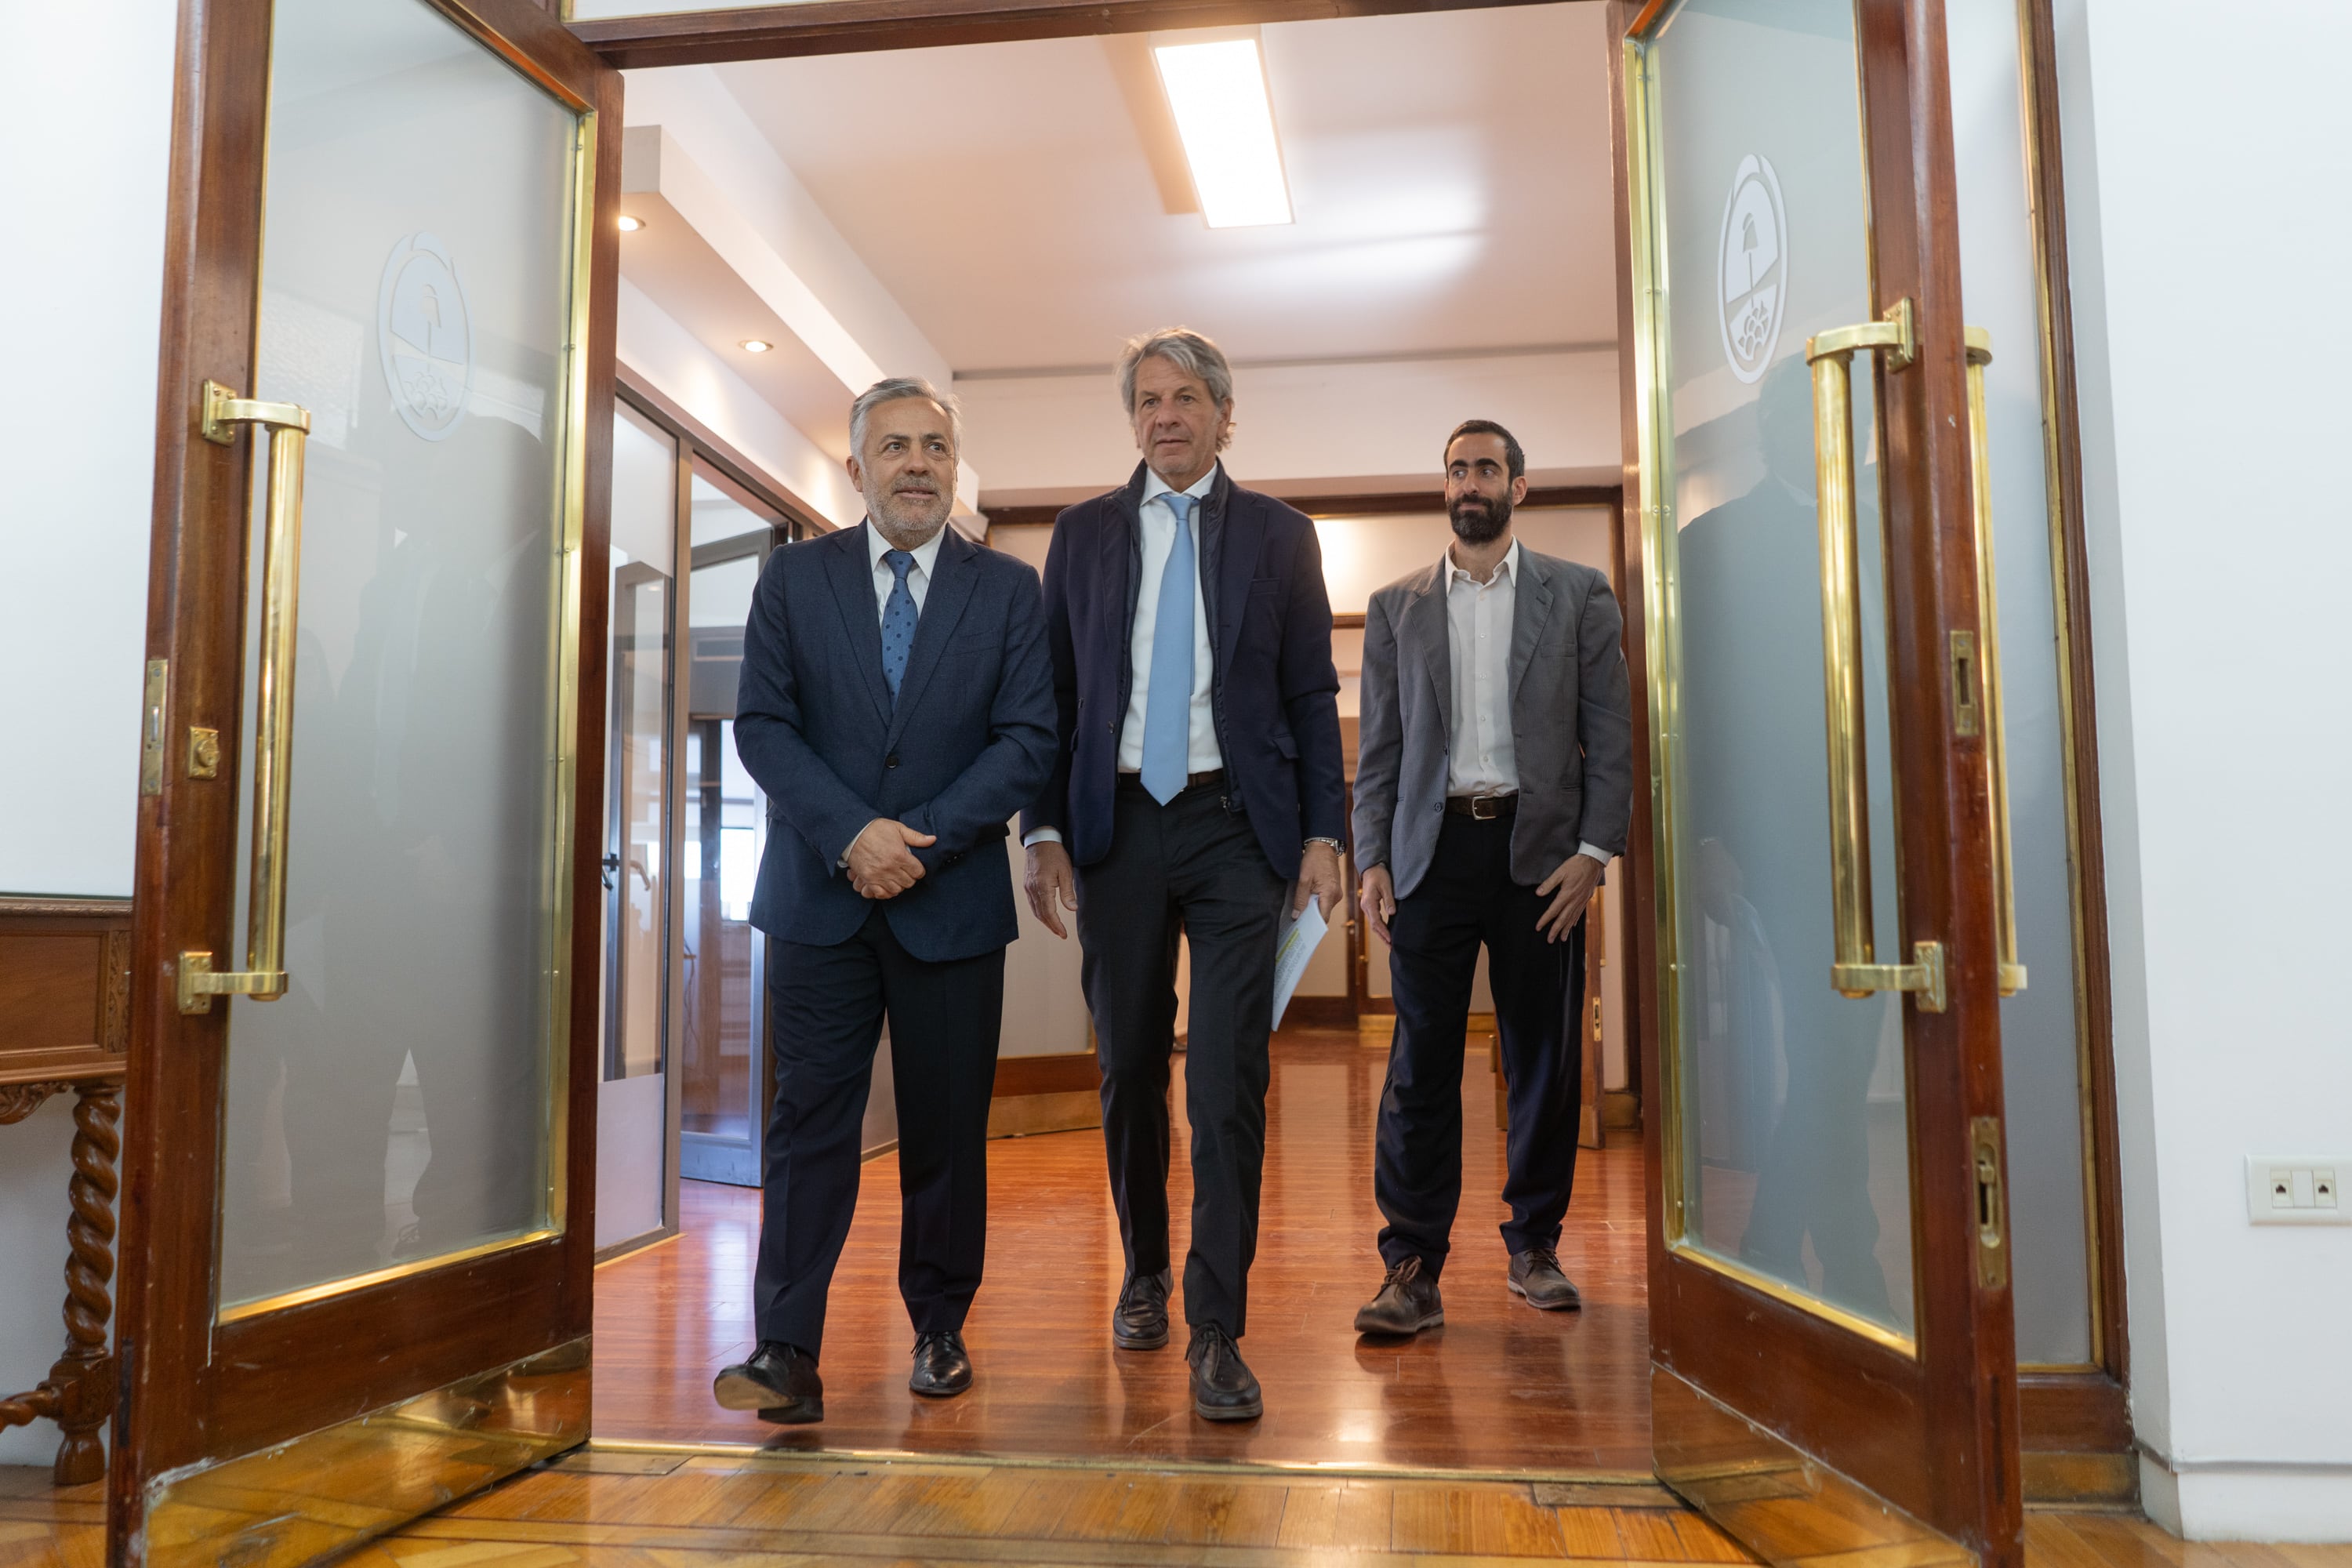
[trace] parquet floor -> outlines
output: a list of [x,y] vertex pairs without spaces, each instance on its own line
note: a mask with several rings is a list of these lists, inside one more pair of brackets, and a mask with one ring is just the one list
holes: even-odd
[[[1646,1479],[1649,1453],[1643,1199],[1638,1146],[1631,1140],[1582,1158],[1560,1258],[1587,1303],[1580,1314],[1539,1314],[1507,1293],[1499,1220],[1503,1162],[1486,1057],[1475,1048],[1465,1066],[1465,1194],[1444,1284],[1448,1323],[1409,1342],[1363,1341],[1351,1331],[1352,1313],[1379,1286],[1370,1143],[1386,1057],[1350,1032],[1286,1031],[1276,1043],[1260,1242],[1244,1350],[1264,1386],[1267,1415],[1256,1424],[1211,1425],[1191,1413],[1179,1297],[1172,1344],[1159,1352],[1115,1352],[1107,1328],[1123,1269],[1097,1131],[991,1142],[988,1274],[966,1330],[978,1376],[973,1392],[950,1402],[919,1401],[905,1388],[912,1335],[895,1281],[898,1208],[895,1157],[867,1163],[849,1245],[834,1285],[822,1364],[828,1419],[820,1426],[777,1429],[710,1403],[712,1373],[753,1349],[750,1284],[759,1212],[755,1191],[688,1183],[682,1236],[599,1270],[595,1332],[595,1432],[600,1438],[763,1443],[777,1448],[1158,1460],[1224,1460]],[[1189,1200],[1179,1071],[1172,1197],[1180,1259]]]
[[[1651,1489],[1518,1482],[1357,1478],[920,1460],[877,1462],[819,1455],[705,1455],[593,1451],[568,1457],[364,1547],[341,1561],[373,1568],[787,1568],[821,1563],[1204,1564],[1213,1568],[1458,1567],[1536,1561],[1632,1565],[1738,1564],[1753,1561],[1704,1521]],[[2187,1543],[2123,1515],[2029,1514],[2027,1568],[2352,1568],[2352,1547]],[[97,1568],[102,1561],[99,1487],[52,1492],[39,1469],[0,1468],[0,1568]]]

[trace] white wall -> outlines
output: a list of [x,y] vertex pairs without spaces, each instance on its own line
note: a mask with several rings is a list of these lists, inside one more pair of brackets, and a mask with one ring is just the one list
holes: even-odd
[[[1465,417],[1491,417],[1512,428],[1525,445],[1537,482],[1618,482],[1620,398],[1614,351],[1239,368],[1235,372],[1235,430],[1226,461],[1240,483],[1298,493],[1437,488],[1444,436]],[[983,505],[1067,503],[1124,483],[1139,458],[1131,432],[1122,416],[1108,365],[1098,374],[1077,376],[961,376],[954,385],[966,411],[969,455],[985,477]]]
[[[0,891],[125,896],[131,890],[164,216],[177,6],[175,0],[90,0],[72,6],[13,6],[11,47],[0,53],[0,135],[13,150],[0,163],[0,206],[10,237],[0,248],[0,298],[10,301],[11,374],[0,379],[0,426],[16,435],[0,462],[0,555],[15,590],[0,623],[0,734],[9,737],[0,777]],[[0,1277],[0,1392],[33,1387],[61,1352],[71,1097],[58,1097],[24,1122],[0,1130],[0,1255],[22,1262]],[[56,1452],[57,1428],[45,1422],[0,1433],[0,1463],[46,1463]]]
[[[2345,258],[2352,254],[2352,102],[2339,79],[2352,50],[2352,12],[2336,0],[2283,0],[2217,56],[2214,10],[2181,0],[2060,0],[2057,10],[2092,581],[2124,1171],[2134,1412],[2152,1515],[2195,1538],[2352,1539],[2352,1228],[2253,1227],[2247,1220],[2242,1164],[2247,1154],[2352,1156],[2352,1040],[2340,985],[2341,956],[2352,944],[2352,819],[2342,798],[2352,759],[2343,603],[2352,566],[2342,471],[2352,319],[2343,308]],[[2248,45],[2250,70],[2225,58]]]
[[616,335],[618,362],[639,374],[776,479],[793,499],[837,526],[859,521],[865,509],[842,464],[808,439],[705,345],[681,327],[648,296],[624,278],[620,284]]
[[19,764],[0,768],[0,891],[127,896],[132,875],[163,228],[177,6],[173,0],[92,0],[84,5],[11,7],[12,46],[0,55],[0,115],[12,152],[0,164],[0,213],[10,238],[0,248],[0,298],[9,301],[10,374],[0,379],[0,426],[15,437],[0,467],[0,555],[16,587],[0,628],[0,730]]

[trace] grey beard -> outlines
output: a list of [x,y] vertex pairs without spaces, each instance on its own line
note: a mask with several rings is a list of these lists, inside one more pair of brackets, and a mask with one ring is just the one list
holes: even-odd
[[1507,527],[1513,513],[1512,502],[1507,500],[1488,503],[1483,512],[1470,511],[1465,516],[1465,509],[1459,501],[1448,510],[1453,530],[1458,539],[1471,545],[1484,545],[1499,537]]

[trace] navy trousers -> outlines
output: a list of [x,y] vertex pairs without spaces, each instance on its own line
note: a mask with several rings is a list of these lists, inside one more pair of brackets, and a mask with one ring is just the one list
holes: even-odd
[[1376,1138],[1374,1188],[1385,1221],[1377,1244],[1387,1267],[1416,1256],[1433,1279],[1444,1269],[1462,1190],[1463,1078],[1467,1020],[1479,949],[1487,949],[1509,1115],[1503,1239],[1509,1253],[1556,1245],[1570,1196],[1578,1143],[1582,1073],[1576,1021],[1583,1002],[1584,927],[1580,921],[1566,942],[1548,942],[1536,922],[1549,900],[1511,879],[1509,819],[1481,820],[1447,815],[1431,868],[1391,920],[1391,974],[1397,1016]]
[[771,990],[776,1097],[764,1146],[762,1224],[753,1284],[758,1338],[793,1344],[821,1359],[827,1292],[851,1224],[861,1172],[860,1136],[881,1026],[887,1016],[891,1033],[902,1210],[898,1282],[916,1332],[960,1331],[982,1276],[986,1223],[986,1131],[1002,1020],[1003,949],[950,963],[927,963],[906,952],[878,907],[852,939],[830,947],[776,942]]

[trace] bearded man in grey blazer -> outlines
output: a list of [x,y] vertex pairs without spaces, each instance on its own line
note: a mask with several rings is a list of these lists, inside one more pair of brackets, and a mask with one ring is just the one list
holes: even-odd
[[1555,1253],[1573,1181],[1581,1084],[1575,1024],[1582,1006],[1584,910],[1610,859],[1624,850],[1632,792],[1630,687],[1621,646],[1622,616],[1602,572],[1523,548],[1510,524],[1528,489],[1523,448],[1500,425],[1471,419],[1446,444],[1445,495],[1454,537],[1443,559],[1376,592],[1367,611],[1353,826],[1365,920],[1389,946],[1397,1016],[1377,1131],[1374,1192],[1386,1221],[1377,1238],[1386,1272],[1379,1291],[1354,1320],[1360,1333],[1412,1334],[1444,1322],[1439,1283],[1461,1194],[1462,1078],[1469,1006],[1479,948],[1486,949],[1508,1099],[1506,1288],[1538,1309],[1573,1309],[1580,1303]]

